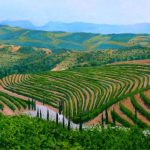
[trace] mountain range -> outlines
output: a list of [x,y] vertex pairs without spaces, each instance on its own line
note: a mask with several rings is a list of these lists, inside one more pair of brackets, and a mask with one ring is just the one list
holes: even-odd
[[1,25],[6,25],[14,27],[19,27],[27,29],[37,30],[48,31],[55,31],[72,32],[78,32],[93,33],[110,34],[117,33],[115,34],[122,33],[133,33],[138,34],[145,33],[150,34],[150,23],[141,23],[129,25],[118,25],[100,24],[89,23],[77,22],[70,23],[58,22],[49,22],[42,26],[38,26],[33,24],[29,21],[25,20],[18,20],[16,21],[4,21],[0,22]]
[[13,45],[34,47],[43,48],[47,48],[53,50],[53,51],[66,49],[71,50],[77,50],[81,51],[86,50],[93,50],[114,49],[121,49],[119,50],[128,49],[133,49],[143,47],[150,47],[149,42],[150,44],[150,35],[148,34],[133,34],[129,33],[119,34],[111,34],[81,33],[75,32],[77,33],[65,32],[55,32],[36,30],[26,29],[15,27],[6,26],[0,25],[0,44],[8,44]]

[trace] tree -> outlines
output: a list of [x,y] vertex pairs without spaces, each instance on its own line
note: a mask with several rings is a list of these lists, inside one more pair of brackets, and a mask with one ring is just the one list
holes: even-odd
[[70,108],[69,106],[69,111],[68,124],[68,130],[70,130]]
[[63,129],[65,127],[65,123],[64,114],[63,117]]
[[56,113],[56,125],[58,125],[58,113]]
[[28,107],[29,111],[31,108],[31,103],[29,97],[28,99],[28,103],[27,101]]
[[62,101],[60,101],[59,104],[59,114],[61,114],[63,109],[64,102]]
[[42,120],[42,113],[40,109],[40,117]]
[[102,124],[102,128],[104,128],[104,119],[103,114],[102,112],[101,120]]
[[105,110],[105,114],[106,124],[108,124],[108,112],[106,108]]
[[116,124],[115,112],[114,114],[115,111],[113,107],[113,111],[112,118],[114,127]]
[[39,119],[39,109],[37,109],[37,116]]
[[49,120],[49,110],[47,108],[47,120]]
[[81,117],[82,117],[80,112],[80,120],[79,126],[79,130],[82,131],[82,118]]
[[135,124],[137,124],[137,111],[135,107]]

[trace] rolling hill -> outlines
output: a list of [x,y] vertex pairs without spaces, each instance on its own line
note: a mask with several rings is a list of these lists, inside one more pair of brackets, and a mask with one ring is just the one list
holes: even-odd
[[50,50],[52,49],[23,46],[12,45],[0,44],[0,78],[1,78],[7,75],[15,73],[34,73],[51,70],[56,71],[66,70],[72,68],[92,66],[92,67],[97,66],[99,66],[112,63],[118,63],[123,61],[127,61],[140,60],[150,59],[150,50],[147,48],[137,49],[117,50],[99,50],[83,51],[63,50],[58,50],[54,53]]
[[0,44],[8,44],[22,46],[26,46],[43,48],[47,48],[52,49],[53,52],[58,51],[63,49],[72,50],[76,50],[80,51],[87,50],[94,50],[115,49],[120,49],[118,50],[127,49],[140,48],[145,47],[149,47],[150,40],[150,36],[147,34],[112,34],[104,35],[100,34],[84,33],[79,33],[59,32],[50,32],[42,31],[30,30],[12,27],[6,26],[0,26]]

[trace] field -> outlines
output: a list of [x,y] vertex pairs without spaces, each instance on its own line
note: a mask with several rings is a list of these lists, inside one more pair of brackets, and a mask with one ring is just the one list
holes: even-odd
[[63,108],[63,113],[66,117],[72,119],[75,123],[79,123],[80,121],[85,122],[89,125],[94,124],[99,122],[102,123],[102,114],[105,119],[105,123],[114,124],[128,127],[136,124],[140,127],[144,128],[150,126],[150,112],[149,108],[150,90],[150,65],[141,65],[127,64],[125,65],[109,65],[101,67],[95,67],[79,68],[58,72],[47,72],[38,74],[22,75],[11,75],[6,77],[1,80],[1,84],[5,89],[24,96],[40,101],[45,104],[49,104],[55,108],[60,109],[60,103],[64,103]]

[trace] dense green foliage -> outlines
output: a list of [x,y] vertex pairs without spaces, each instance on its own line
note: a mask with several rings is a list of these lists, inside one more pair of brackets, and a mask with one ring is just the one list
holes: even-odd
[[76,65],[75,63],[73,67],[91,66],[98,66],[106,64],[108,64],[116,62],[126,61],[137,60],[150,59],[150,49],[146,49],[142,48],[143,49],[133,49],[131,50],[125,49],[121,51],[119,50],[111,50],[97,51],[85,52],[81,54],[83,55],[78,56],[77,58]]
[[51,149],[64,150],[68,149],[73,150],[85,150],[90,149],[94,150],[101,149],[115,149],[119,150],[126,149],[124,150],[132,149],[130,150],[150,149],[150,135],[144,135],[141,129],[134,127],[130,129],[120,129],[118,128],[114,129],[110,128],[101,130],[97,127],[90,129],[85,129],[81,132],[74,130],[69,130],[69,131],[60,124],[56,125],[56,123],[51,121],[45,121],[40,119],[34,118],[30,118],[25,116],[15,117],[7,117],[0,115],[0,149],[5,150],[11,149],[20,150],[25,150],[34,149],[38,150],[45,149]]
[[7,75],[17,73],[35,73],[43,71],[51,70],[54,66],[62,61],[64,57],[63,55],[51,54],[51,51],[49,50],[48,49],[46,53],[43,49],[38,49],[30,47],[22,47],[16,52],[12,52],[12,50],[11,46],[7,46],[4,46],[4,48],[0,48],[0,78],[1,78]]

